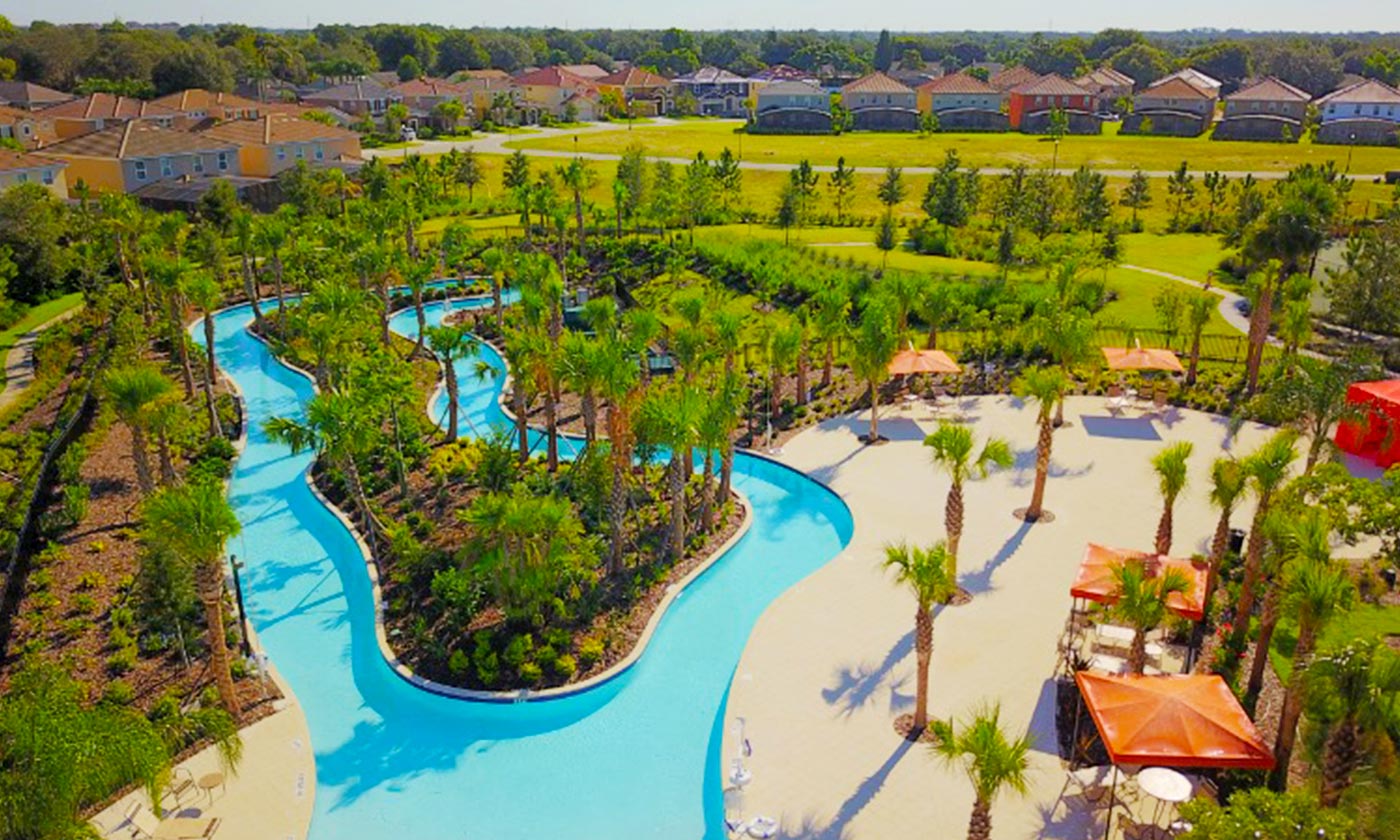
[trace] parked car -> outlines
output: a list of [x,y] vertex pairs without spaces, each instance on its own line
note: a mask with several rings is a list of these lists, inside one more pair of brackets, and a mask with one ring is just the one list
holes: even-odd
[[406,125],[401,127],[400,136],[402,141],[408,142],[417,141],[417,133],[415,128]]

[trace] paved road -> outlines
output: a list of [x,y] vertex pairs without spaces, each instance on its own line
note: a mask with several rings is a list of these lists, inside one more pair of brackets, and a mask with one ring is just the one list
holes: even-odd
[[0,412],[14,403],[33,381],[34,376],[33,348],[41,332],[75,315],[82,310],[81,304],[44,322],[22,335],[6,356],[4,370],[5,374],[4,389],[0,393]]
[[[469,140],[424,141],[415,146],[399,149],[366,149],[361,152],[363,157],[403,157],[414,154],[432,155],[445,153],[452,149],[463,150],[470,149],[483,154],[509,155],[518,150],[531,157],[550,158],[578,158],[599,162],[618,161],[621,156],[617,154],[567,150],[511,147],[512,143],[572,135],[588,135],[611,131],[626,131],[627,125],[620,123],[594,123],[570,128],[547,128],[526,134],[508,133],[482,134]],[[1223,171],[1224,175],[1235,180],[1251,175],[1258,180],[1280,180],[1289,173],[1285,170],[1264,170],[1260,171]],[[793,163],[754,161],[740,161],[740,167],[745,170],[784,172],[797,168]],[[934,166],[905,166],[902,171],[907,175],[931,175],[937,170]],[[1097,169],[1100,173],[1113,178],[1128,178],[1135,174],[1135,169]],[[691,162],[690,158],[647,155],[648,160],[684,165]],[[859,174],[884,174],[885,166],[856,166],[851,168]],[[1007,174],[1013,170],[1006,167],[986,167],[979,170],[981,174],[993,176]],[[1371,181],[1380,176],[1374,173],[1353,173],[1347,177],[1357,181]],[[649,127],[676,125],[680,121],[658,118],[645,125]],[[1175,172],[1147,170],[1143,173],[1152,178],[1166,178]],[[831,172],[835,166],[816,164],[811,168],[818,172]],[[1054,174],[1066,176],[1073,174],[1074,168],[1057,168]],[[1203,175],[1207,170],[1191,170],[1193,174]]]

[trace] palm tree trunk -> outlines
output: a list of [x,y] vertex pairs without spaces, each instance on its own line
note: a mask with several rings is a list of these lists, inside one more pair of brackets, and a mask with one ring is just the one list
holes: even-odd
[[1146,647],[1145,630],[1140,627],[1134,627],[1134,635],[1130,646],[1127,664],[1130,672],[1135,675],[1142,675],[1145,669],[1146,661]]
[[248,254],[245,251],[242,255],[242,271],[245,296],[249,299],[254,317],[254,323],[256,327],[261,328],[263,324],[263,317],[260,304],[255,272]]
[[492,300],[493,312],[498,336],[503,333],[503,308],[501,283],[499,278],[493,271],[491,279]]
[[808,385],[809,363],[808,353],[805,344],[799,351],[796,363],[796,405],[805,406],[808,401]]
[[137,423],[128,423],[131,440],[132,453],[138,484],[143,495],[148,496],[153,492],[154,486],[149,461],[144,429]]
[[210,667],[214,675],[221,702],[225,710],[236,722],[240,716],[240,709],[231,674],[223,616],[224,581],[222,562],[205,560],[199,564],[198,571],[200,599],[204,608],[206,629],[210,651]]
[[556,389],[552,387],[545,392],[545,405],[547,440],[547,470],[552,473],[558,471],[559,461],[558,436],[557,405],[559,397]]
[[445,365],[446,388],[449,402],[448,419],[447,442],[452,443],[458,439],[459,412],[458,382],[456,371],[452,360],[448,358]]
[[1345,791],[1351,786],[1353,772],[1360,766],[1361,758],[1358,746],[1358,727],[1353,715],[1349,715],[1336,724],[1327,738],[1323,764],[1323,777],[1319,804],[1325,808],[1336,807]]
[[581,394],[581,408],[585,429],[585,445],[590,445],[595,442],[597,435],[597,397],[591,389],[584,389]]
[[214,389],[217,373],[214,324],[212,320],[212,313],[206,313],[204,319],[204,330],[206,349],[207,367],[204,386],[209,423],[210,438],[223,437],[223,432],[219,419],[215,400]]
[[913,713],[913,725],[911,734],[915,736],[926,728],[928,712],[929,673],[933,642],[933,620],[931,611],[921,606],[916,610],[915,637],[917,666],[916,673],[916,701]]
[[172,486],[179,481],[174,467],[172,454],[167,434],[164,429],[158,427],[155,433],[161,476],[163,486]]
[[1228,547],[1230,527],[1231,510],[1227,509],[1222,511],[1213,536],[1208,561],[1207,579],[1202,603],[1209,610],[1219,568]]
[[685,495],[684,472],[682,465],[682,454],[678,451],[673,453],[668,469],[668,481],[671,500],[671,517],[668,551],[673,562],[680,560],[684,553],[685,533]]
[[1303,703],[1303,677],[1310,662],[1316,639],[1316,629],[1312,622],[1304,622],[1300,625],[1293,660],[1293,668],[1286,688],[1275,746],[1276,765],[1270,776],[1270,786],[1277,791],[1283,791],[1287,787],[1288,771]]
[[1193,332],[1193,339],[1190,353],[1189,366],[1185,381],[1186,386],[1191,386],[1196,383],[1201,349],[1201,330],[1196,328]]
[[1244,706],[1253,713],[1261,690],[1265,667],[1269,660],[1269,651],[1273,633],[1277,625],[1281,584],[1276,582],[1268,588],[1264,598],[1261,612],[1260,627],[1252,660],[1250,674],[1246,689]]
[[415,284],[412,292],[418,331],[417,339],[410,358],[416,358],[423,353],[426,328],[426,321],[421,284]]
[[519,443],[519,459],[522,464],[529,460],[529,441],[527,419],[528,407],[520,384],[517,380],[512,386],[512,406]]
[[1257,388],[1264,347],[1267,341],[1270,324],[1274,283],[1268,281],[1260,291],[1258,301],[1251,314],[1248,335],[1249,344],[1246,361],[1246,394],[1252,395]]
[[1242,647],[1248,630],[1255,599],[1255,594],[1261,570],[1264,543],[1263,524],[1270,499],[1266,496],[1260,499],[1253,518],[1248,539],[1244,564],[1244,575],[1238,600],[1236,606],[1232,636],[1232,643],[1237,650]]
[[285,338],[286,318],[286,309],[284,279],[282,263],[276,251],[274,251],[271,258],[273,267],[278,307],[278,325],[279,335]]
[[1170,553],[1171,546],[1173,539],[1173,505],[1171,500],[1164,500],[1164,505],[1157,528],[1155,538],[1155,550],[1158,555],[1166,555]]
[[349,484],[353,499],[364,524],[371,547],[376,546],[377,530],[368,499],[355,459],[349,456],[345,456],[340,459],[342,463],[342,469]]
[[701,503],[700,520],[702,530],[707,534],[713,526],[714,513],[715,507],[714,498],[711,492],[711,486],[713,477],[714,453],[712,449],[706,448],[703,461],[701,491]]
[[947,536],[947,548],[950,561],[950,575],[956,583],[957,577],[957,556],[960,539],[964,524],[964,501],[962,481],[955,479],[950,487],[945,506],[945,528]]
[[990,840],[991,832],[990,802],[986,799],[979,796],[975,800],[968,827],[968,840]]
[[871,395],[871,421],[869,435],[869,443],[875,443],[879,441],[878,423],[879,390],[877,384],[872,381],[869,384]]
[[833,339],[826,342],[821,383],[821,387],[825,390],[831,386],[832,382],[834,362],[835,342]]
[[1025,514],[1025,520],[1035,522],[1042,516],[1044,495],[1051,458],[1051,448],[1053,440],[1053,428],[1049,416],[1041,419],[1037,449],[1036,475],[1034,482],[1032,500]]
[[609,405],[607,419],[612,469],[612,486],[610,491],[608,507],[610,543],[608,569],[609,576],[619,574],[623,569],[624,532],[626,507],[632,454],[624,448],[626,418],[621,414],[616,406]]
[[734,457],[734,446],[731,440],[727,440],[721,452],[720,473],[717,504],[722,505],[729,500],[731,493],[732,476]]
[[172,347],[181,366],[182,382],[187,400],[193,398],[195,391],[195,386],[192,367],[186,342],[179,315],[178,295],[173,292],[168,296],[167,307],[167,313],[169,321],[170,340]]

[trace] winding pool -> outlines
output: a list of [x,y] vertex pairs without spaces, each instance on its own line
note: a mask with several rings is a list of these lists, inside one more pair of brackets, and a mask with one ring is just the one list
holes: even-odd
[[[309,380],[280,363],[246,330],[252,312],[246,304],[215,314],[216,359],[245,395],[248,442],[234,469],[229,496],[244,529],[229,548],[244,563],[243,584],[249,616],[264,647],[305,708],[315,754],[317,783],[312,840],[480,838],[484,840],[602,840],[606,838],[723,838],[720,746],[727,689],[751,627],[769,602],[837,554],[851,538],[852,518],[841,500],[819,483],[778,464],[741,453],[735,458],[734,483],[754,505],[753,525],[740,542],[674,601],[638,663],[615,679],[578,695],[540,702],[497,704],[448,699],[416,688],[398,677],[384,662],[377,647],[370,585],[358,546],[341,522],[315,498],[303,477],[312,459],[267,440],[261,425],[272,416],[299,416],[313,392]],[[458,362],[464,434],[480,433],[507,422],[496,402],[504,377],[478,382],[469,359]],[[489,306],[488,299],[430,303],[427,320],[438,324],[449,311]],[[410,309],[394,318],[393,329],[412,338],[417,329]],[[499,371],[505,366],[493,349],[482,347],[482,357]],[[445,396],[439,392],[433,415],[444,417]]]

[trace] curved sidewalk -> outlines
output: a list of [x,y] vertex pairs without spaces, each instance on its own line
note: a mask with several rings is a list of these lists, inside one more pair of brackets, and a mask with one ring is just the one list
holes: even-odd
[[78,314],[83,308],[81,304],[42,323],[20,336],[16,343],[6,355],[4,365],[4,387],[0,394],[0,412],[17,400],[33,381],[34,376],[33,347],[42,332]]
[[[933,469],[920,441],[937,423],[924,410],[885,413],[879,427],[890,443],[872,448],[858,443],[868,424],[865,414],[827,421],[786,443],[782,460],[828,483],[849,503],[855,517],[855,535],[844,553],[776,600],[758,622],[736,671],[727,706],[720,773],[727,772],[736,747],[729,722],[743,715],[753,751],[743,816],[767,815],[782,820],[783,836],[859,840],[907,836],[961,836],[972,806],[971,790],[961,772],[942,767],[925,746],[908,744],[893,733],[892,720],[912,707],[914,690],[913,600],[880,569],[883,544],[906,539],[918,545],[941,539],[947,479]],[[1149,459],[1170,441],[1193,440],[1188,487],[1176,507],[1174,554],[1202,551],[1217,518],[1207,502],[1209,463],[1222,452],[1228,431],[1225,418],[1174,409],[1161,419],[1133,410],[1110,418],[1101,397],[1072,397],[1066,405],[1067,426],[1056,433],[1045,506],[1057,515],[1054,523],[1027,525],[1010,514],[1030,500],[1036,430],[1033,410],[1006,396],[965,399],[961,405],[979,440],[993,434],[1011,441],[1016,466],[965,487],[967,518],[959,559],[962,584],[975,595],[971,604],[942,610],[936,621],[930,683],[931,715],[960,717],[984,701],[1000,701],[1004,727],[1034,736],[1029,796],[1005,795],[993,805],[994,834],[1000,838],[1081,838],[1095,835],[1095,817],[1058,801],[1066,777],[1056,750],[1054,718],[1057,642],[1071,606],[1069,588],[1088,541],[1139,549],[1151,546],[1161,506]],[[1237,450],[1251,451],[1270,431],[1250,423],[1240,432]],[[1234,519],[1247,522],[1248,505]]]

